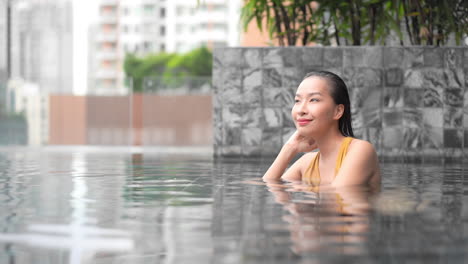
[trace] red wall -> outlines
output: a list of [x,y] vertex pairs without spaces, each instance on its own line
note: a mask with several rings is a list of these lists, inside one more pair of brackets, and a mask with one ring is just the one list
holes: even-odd
[[49,144],[56,144],[123,145],[212,145],[212,108],[211,95],[194,95],[172,96],[146,95],[136,94],[131,97],[125,96],[81,96],[51,95],[50,97]]

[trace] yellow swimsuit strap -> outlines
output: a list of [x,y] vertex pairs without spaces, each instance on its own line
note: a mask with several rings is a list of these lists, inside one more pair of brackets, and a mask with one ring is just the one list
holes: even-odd
[[[319,185],[321,180],[320,176],[319,167],[320,152],[318,152],[314,158],[305,172],[303,179],[306,183],[313,186],[317,186]],[[349,145],[353,138],[351,137],[345,137],[343,140],[341,145],[339,151],[335,167],[335,176],[336,176],[339,170],[346,155]]]

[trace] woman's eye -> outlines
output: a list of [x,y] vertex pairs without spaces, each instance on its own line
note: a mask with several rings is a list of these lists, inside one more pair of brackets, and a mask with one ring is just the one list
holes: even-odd
[[318,102],[319,100],[315,98],[313,98],[309,101],[312,102]]
[[297,99],[295,99],[295,103],[298,103],[300,101]]

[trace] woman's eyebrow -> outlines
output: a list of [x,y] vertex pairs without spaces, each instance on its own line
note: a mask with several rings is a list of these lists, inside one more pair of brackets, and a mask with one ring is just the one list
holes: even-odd
[[[308,93],[307,96],[320,95],[321,96],[323,95],[319,92],[311,92],[313,93]],[[301,95],[300,94],[296,94],[296,97],[301,97]]]

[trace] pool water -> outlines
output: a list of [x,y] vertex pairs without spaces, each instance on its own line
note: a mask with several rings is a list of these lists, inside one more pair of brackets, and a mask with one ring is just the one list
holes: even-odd
[[468,248],[468,165],[460,163],[418,164],[382,163],[383,184],[380,191],[363,188],[348,188],[334,191],[326,190],[315,192],[301,186],[281,182],[266,184],[259,180],[272,159],[227,158],[214,160],[209,153],[134,153],[110,148],[97,151],[84,151],[79,148],[57,151],[52,148],[39,150],[17,149],[0,150],[0,263],[353,263],[466,263]]

